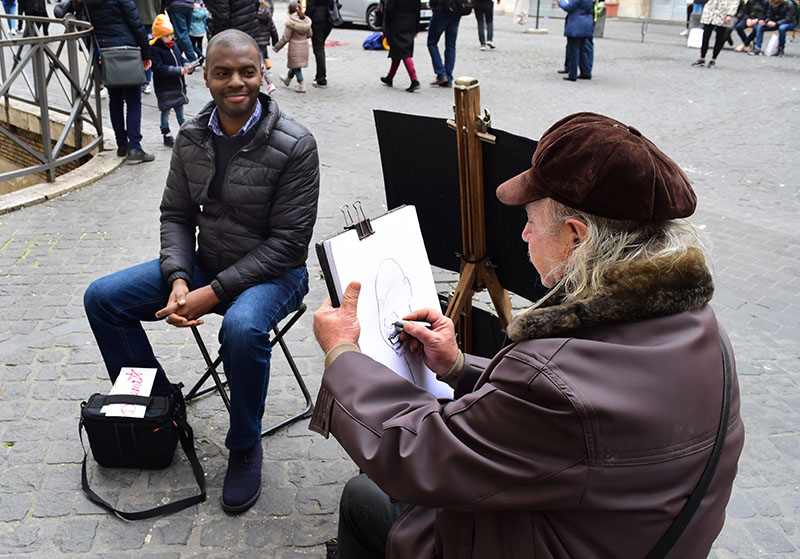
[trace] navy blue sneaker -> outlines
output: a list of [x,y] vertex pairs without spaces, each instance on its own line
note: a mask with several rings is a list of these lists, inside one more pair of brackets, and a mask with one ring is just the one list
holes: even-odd
[[261,491],[261,472],[263,452],[260,439],[259,442],[250,449],[245,451],[231,451],[223,487],[222,502],[222,509],[229,513],[240,513],[248,509],[257,501]]

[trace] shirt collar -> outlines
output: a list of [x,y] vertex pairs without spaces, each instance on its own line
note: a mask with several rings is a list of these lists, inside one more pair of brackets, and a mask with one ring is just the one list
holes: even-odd
[[[254,112],[242,128],[235,134],[231,137],[240,137],[251,131],[261,118],[262,112],[262,108],[260,100],[258,100]],[[217,107],[214,107],[210,117],[208,127],[212,132],[218,136],[226,137],[220,126]]]

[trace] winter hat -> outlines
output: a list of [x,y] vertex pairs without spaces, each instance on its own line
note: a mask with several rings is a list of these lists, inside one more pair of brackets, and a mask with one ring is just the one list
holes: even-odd
[[152,46],[158,39],[174,32],[171,22],[166,14],[158,14],[155,19],[152,25],[152,32],[153,38],[148,42]]
[[633,127],[599,114],[585,112],[571,115],[559,121],[543,134],[532,157],[531,168],[500,185],[496,192],[498,199],[506,205],[521,205],[548,197],[573,208],[606,218],[647,222],[687,217],[695,211],[696,196],[686,175],[676,163]]

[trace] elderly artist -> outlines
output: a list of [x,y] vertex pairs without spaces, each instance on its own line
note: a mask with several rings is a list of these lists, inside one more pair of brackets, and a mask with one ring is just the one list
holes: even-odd
[[175,144],[161,204],[161,258],[95,280],[84,295],[85,310],[112,382],[123,366],[156,367],[154,394],[173,390],[140,323],[161,318],[177,328],[200,324],[207,313],[224,314],[219,334],[220,354],[231,392],[230,424],[225,443],[230,451],[221,502],[225,512],[240,513],[254,504],[260,495],[262,458],[261,425],[270,373],[270,332],[280,320],[297,307],[309,289],[305,262],[316,216],[319,185],[319,164],[315,140],[308,130],[285,115],[270,96],[258,92],[264,76],[261,52],[252,36],[231,29],[215,35],[209,43],[203,75],[213,100],[183,126]]
[[[551,294],[515,318],[507,330],[512,343],[490,361],[459,353],[451,321],[432,308],[412,312],[407,319],[431,321],[433,330],[408,323],[402,336],[436,374],[456,387],[455,400],[439,400],[358,351],[357,284],[350,284],[339,309],[325,302],[315,315],[314,331],[327,359],[312,428],[324,435],[332,433],[364,472],[346,485],[340,506],[339,547],[340,558],[571,557],[644,557],[651,551],[686,503],[709,460],[720,421],[723,396],[722,342],[730,353],[729,341],[708,304],[714,288],[696,229],[684,219],[695,210],[696,197],[682,169],[635,129],[601,115],[581,112],[558,121],[541,138],[529,170],[499,186],[496,196],[506,204],[524,206],[529,219],[522,233],[534,265]],[[744,435],[734,373],[727,436],[716,472],[695,516],[672,549],[671,557],[705,557],[722,527]]]

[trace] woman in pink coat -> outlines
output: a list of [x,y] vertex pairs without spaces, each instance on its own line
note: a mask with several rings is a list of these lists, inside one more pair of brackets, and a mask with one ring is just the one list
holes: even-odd
[[288,43],[288,53],[287,66],[289,70],[287,77],[279,77],[288,88],[293,77],[297,77],[298,84],[295,90],[299,93],[306,93],[305,85],[301,69],[308,66],[309,51],[308,40],[312,35],[311,20],[304,15],[297,0],[292,0],[288,6],[290,17],[286,22],[283,36],[274,47],[275,53],[279,52],[282,47]]

